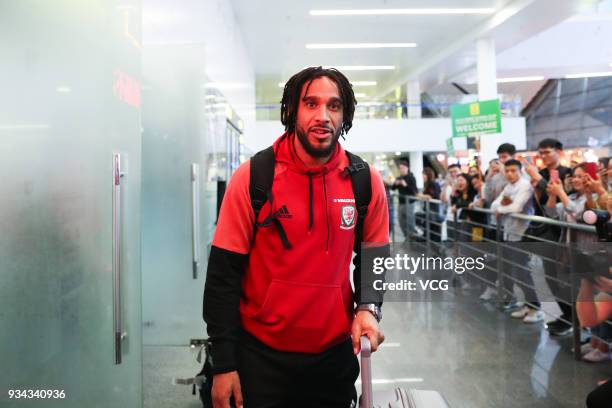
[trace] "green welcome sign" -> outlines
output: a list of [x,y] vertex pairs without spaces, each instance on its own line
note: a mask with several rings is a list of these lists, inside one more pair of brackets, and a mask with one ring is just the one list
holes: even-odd
[[453,131],[453,137],[468,137],[491,133],[501,133],[501,116],[499,99],[482,101],[466,104],[456,104],[451,107],[451,116]]

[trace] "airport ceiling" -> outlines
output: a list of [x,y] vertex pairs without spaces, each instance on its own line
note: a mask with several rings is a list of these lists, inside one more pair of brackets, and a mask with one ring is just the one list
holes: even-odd
[[[379,83],[403,68],[415,67],[433,50],[438,49],[453,41],[457,35],[490,18],[491,14],[453,15],[378,15],[356,16],[314,16],[309,14],[309,10],[353,9],[443,8],[458,2],[446,0],[410,1],[392,0],[358,0],[346,1],[330,0],[301,1],[265,0],[261,1],[243,0],[232,0],[237,21],[242,30],[259,81],[266,81],[274,88],[305,66],[319,65],[330,66],[363,65],[394,66],[394,71],[356,71],[346,72],[353,81],[375,81]],[[307,49],[305,44],[317,44],[322,43],[417,43],[415,48],[339,49]],[[487,8],[496,9],[508,1],[497,0],[461,0],[461,8]],[[373,89],[361,88],[359,92],[370,93]]]
[[[479,37],[491,36],[495,39],[498,55],[555,26],[573,16],[593,10],[599,2],[595,0],[379,0],[317,0],[307,1],[291,0],[231,0],[237,22],[241,28],[256,74],[258,103],[278,102],[281,91],[279,85],[303,67],[315,65],[334,66],[394,66],[393,70],[346,71],[351,81],[374,81],[377,85],[360,87],[355,90],[370,97],[381,97],[411,79],[418,79],[425,90],[442,83],[457,82],[467,83],[475,81],[476,50],[474,44]],[[312,10],[418,9],[424,8],[485,9],[476,14],[376,15],[310,15]],[[307,49],[306,44],[326,44],[330,43],[416,43],[416,47],[355,49]],[[503,70],[509,75],[520,72],[526,75],[539,67],[509,57],[498,63],[498,77]],[[548,75],[549,70],[541,70],[541,75]],[[506,89],[518,86],[503,84]]]

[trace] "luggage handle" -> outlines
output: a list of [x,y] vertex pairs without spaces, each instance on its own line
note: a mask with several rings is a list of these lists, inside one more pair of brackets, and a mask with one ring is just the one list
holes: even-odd
[[361,374],[362,394],[359,403],[360,408],[373,408],[372,380],[371,373],[371,344],[369,338],[365,335],[360,338],[361,348]]

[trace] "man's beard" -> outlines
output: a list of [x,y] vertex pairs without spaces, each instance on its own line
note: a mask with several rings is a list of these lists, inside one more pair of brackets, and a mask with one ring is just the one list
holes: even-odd
[[315,158],[321,158],[328,157],[335,149],[339,139],[340,135],[340,131],[337,131],[332,137],[331,142],[329,146],[325,148],[318,148],[314,146],[309,142],[307,132],[305,132],[301,129],[296,126],[296,133],[299,140],[305,151],[311,156]]

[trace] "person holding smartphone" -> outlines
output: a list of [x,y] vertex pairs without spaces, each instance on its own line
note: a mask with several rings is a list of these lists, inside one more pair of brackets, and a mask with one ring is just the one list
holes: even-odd
[[584,180],[587,190],[596,196],[595,202],[591,203],[589,208],[601,208],[605,209],[607,204],[607,197],[608,193],[601,177],[598,171],[597,163],[593,162],[586,162],[579,165],[584,167],[585,175]]
[[[525,164],[525,172],[531,178],[535,193],[535,215],[545,216],[545,210],[549,197],[547,191],[548,184],[552,181],[556,185],[558,181],[562,181],[571,175],[571,169],[560,164],[560,156],[563,151],[563,145],[559,140],[548,138],[540,141],[538,145],[538,153],[544,164],[544,168],[540,170],[533,164]],[[561,317],[546,325],[551,335],[560,336],[568,335],[573,331],[570,323],[572,319],[572,310],[569,287],[558,281],[564,279],[555,262],[545,259],[556,259],[556,248],[552,245],[538,245],[539,249],[538,254],[542,256],[544,268],[548,283],[553,294],[558,300],[557,302],[562,312]],[[537,236],[541,239],[547,241],[558,242],[561,238],[561,229],[540,224],[532,223],[531,227],[526,234]],[[560,201],[557,196],[555,203]]]
[[[593,184],[592,179],[587,171],[587,163],[581,163],[573,169],[571,180],[573,185],[573,193],[567,194],[560,180],[552,178],[548,185],[547,190],[548,200],[545,207],[546,215],[551,218],[555,218],[565,222],[574,223],[581,221],[584,210],[598,208],[598,195],[597,191],[593,191]],[[575,231],[573,238],[578,245],[588,247],[595,241],[595,237],[592,233],[580,231]],[[601,189],[601,184],[599,184],[599,192]]]
[[547,186],[550,181],[556,182],[564,179],[571,174],[571,169],[560,164],[560,156],[563,151],[563,146],[561,142],[555,139],[543,139],[538,145],[538,153],[544,164],[544,168],[540,170],[535,164],[524,161],[525,171],[531,179],[535,187],[535,192],[537,200],[541,204],[540,208],[536,208],[536,215],[544,215],[543,208],[548,200],[546,190]]

